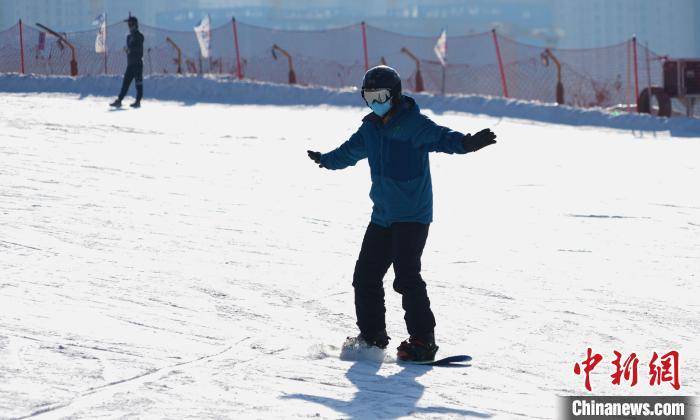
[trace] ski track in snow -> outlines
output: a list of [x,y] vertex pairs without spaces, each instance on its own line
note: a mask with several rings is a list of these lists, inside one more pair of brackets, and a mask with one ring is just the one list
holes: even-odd
[[[467,156],[431,155],[436,215],[423,259],[424,275],[438,323],[436,332],[441,356],[464,353],[474,357],[470,367],[460,369],[341,361],[335,352],[346,336],[355,333],[351,274],[371,208],[367,165],[363,162],[344,171],[322,171],[307,160],[306,149],[329,151],[353,133],[365,111],[359,108],[222,105],[145,101],[142,110],[108,111],[105,98],[64,95],[4,94],[0,110],[0,418],[90,418],[99,417],[212,418],[245,416],[259,418],[401,418],[555,418],[556,395],[584,394],[583,379],[573,374],[573,363],[583,360],[588,346],[605,357],[590,377],[596,394],[697,394],[700,363],[698,284],[700,246],[699,139],[605,129],[593,130],[455,113],[433,115],[437,122],[466,132],[494,126],[499,144]],[[636,387],[610,385],[612,352],[637,353],[644,367],[654,352],[680,351],[682,391],[647,386],[645,366]],[[406,337],[399,296],[391,290],[392,271],[386,277],[388,327],[393,347]]]

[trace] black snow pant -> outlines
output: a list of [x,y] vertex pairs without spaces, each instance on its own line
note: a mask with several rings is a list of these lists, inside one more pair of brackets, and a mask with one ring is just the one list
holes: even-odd
[[425,283],[420,274],[422,253],[428,236],[429,224],[406,222],[392,223],[388,229],[373,223],[368,225],[363,241],[359,257],[356,264],[353,279],[357,324],[363,336],[369,338],[382,334],[386,329],[383,278],[389,267],[393,262],[395,277],[393,289],[402,295],[402,301],[408,333],[413,337],[428,337],[432,335],[435,325],[435,319],[431,310]]
[[135,79],[136,91],[137,93],[136,98],[136,102],[140,102],[143,96],[143,63],[137,63],[133,64],[128,64],[123,79],[121,90],[118,97],[119,101],[123,100],[126,95],[129,88],[132,80]]

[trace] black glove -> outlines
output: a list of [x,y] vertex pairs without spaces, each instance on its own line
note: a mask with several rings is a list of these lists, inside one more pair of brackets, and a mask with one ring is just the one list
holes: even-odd
[[322,168],[324,167],[321,163],[321,155],[323,155],[319,152],[318,152],[307,150],[308,155],[310,159],[314,161],[318,166]]
[[495,142],[496,135],[488,128],[486,128],[473,135],[468,134],[463,137],[462,142],[464,148],[467,153],[476,151],[486,146],[497,143]]

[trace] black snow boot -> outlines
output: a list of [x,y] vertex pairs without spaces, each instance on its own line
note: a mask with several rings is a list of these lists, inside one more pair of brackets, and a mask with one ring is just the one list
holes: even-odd
[[140,108],[141,104],[140,106],[140,101],[137,101],[135,102],[131,104],[130,103],[130,107],[135,108]]
[[116,107],[118,108],[122,106],[122,101],[119,99],[118,99],[113,102],[109,104],[112,107]]
[[420,362],[433,361],[436,353],[439,347],[435,344],[433,335],[429,334],[426,338],[411,337],[407,340],[402,342],[400,346],[397,349],[397,359],[403,361]]
[[345,342],[344,347],[376,347],[381,349],[385,349],[388,345],[390,338],[387,334],[385,330],[371,337],[366,337],[362,334],[360,334],[356,337],[347,337]]

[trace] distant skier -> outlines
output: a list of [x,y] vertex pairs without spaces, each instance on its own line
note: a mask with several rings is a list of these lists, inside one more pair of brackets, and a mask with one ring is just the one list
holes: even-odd
[[129,105],[134,108],[139,108],[143,93],[143,52],[144,36],[138,31],[138,21],[136,17],[131,16],[126,20],[130,32],[126,40],[127,66],[123,79],[121,90],[117,99],[109,105],[113,107],[121,107],[123,98],[125,97],[130,86],[132,79],[135,79],[136,91],[137,93],[135,102]]
[[487,128],[473,135],[466,135],[438,125],[422,114],[414,99],[402,94],[401,81],[397,72],[389,66],[377,66],[366,72],[362,85],[362,97],[373,112],[364,117],[358,130],[338,148],[326,154],[308,150],[308,156],[322,168],[337,170],[354,165],[363,158],[368,158],[372,182],[370,197],[374,204],[370,222],[366,230],[353,276],[357,322],[360,332],[359,336],[348,338],[343,348],[359,346],[386,348],[390,338],[386,333],[383,278],[392,262],[395,275],[393,289],[401,294],[405,320],[410,337],[397,348],[399,360],[416,362],[433,360],[438,349],[434,338],[435,319],[431,310],[425,283],[421,276],[421,257],[432,218],[432,189],[428,153],[437,152],[465,154],[495,143],[496,135]]

